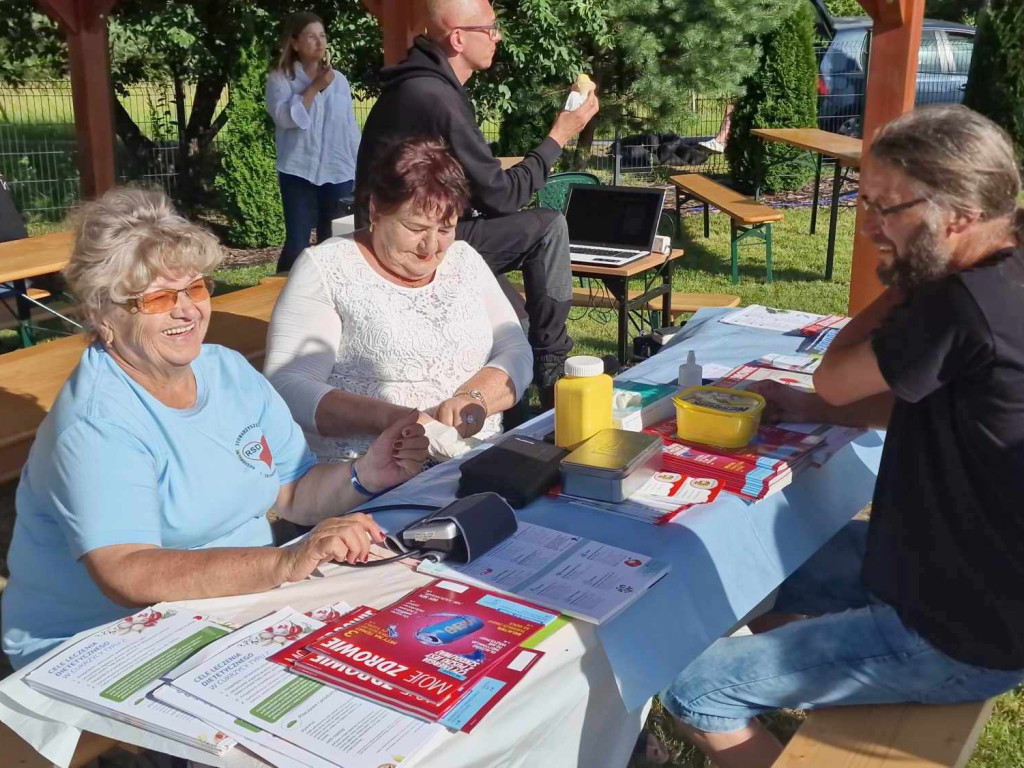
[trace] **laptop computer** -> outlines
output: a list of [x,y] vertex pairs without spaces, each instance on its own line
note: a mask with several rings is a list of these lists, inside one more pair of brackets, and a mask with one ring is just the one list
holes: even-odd
[[665,189],[594,185],[578,185],[570,188],[565,214],[568,226],[571,262],[599,266],[618,267],[648,255],[652,249],[666,194]]

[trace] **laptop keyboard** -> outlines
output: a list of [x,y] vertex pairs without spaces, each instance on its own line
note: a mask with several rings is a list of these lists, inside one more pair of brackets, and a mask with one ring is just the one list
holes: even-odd
[[616,257],[626,257],[634,255],[639,252],[636,250],[626,250],[603,248],[597,248],[577,246],[570,246],[570,251],[574,254],[595,256]]

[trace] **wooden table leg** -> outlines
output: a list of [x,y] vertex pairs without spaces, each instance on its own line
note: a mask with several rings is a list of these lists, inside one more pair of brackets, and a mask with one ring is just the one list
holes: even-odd
[[622,279],[620,280],[615,280],[616,286],[620,288],[618,299],[618,353],[620,365],[624,365],[629,361],[628,350],[628,279]]
[[838,159],[835,164],[828,239],[825,273],[826,280],[832,281],[834,261],[835,244],[837,228],[838,209],[840,200],[841,188],[841,176],[842,166]]
[[668,286],[668,291],[662,298],[662,313],[661,324],[667,326],[674,325],[671,314],[673,294],[672,282],[673,278],[674,261],[670,260],[664,265],[663,272],[663,285]]
[[32,305],[26,298],[28,288],[26,280],[16,280],[11,284],[15,294],[15,299],[17,312],[19,339],[22,347],[31,347],[34,343],[34,339],[31,332],[31,315]]

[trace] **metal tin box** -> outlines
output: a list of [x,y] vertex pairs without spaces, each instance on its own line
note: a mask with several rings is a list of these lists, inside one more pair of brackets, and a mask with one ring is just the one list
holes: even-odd
[[604,429],[596,434],[561,461],[562,489],[565,494],[602,501],[621,502],[628,498],[642,485],[661,469],[662,442],[659,437],[645,433],[613,429]]

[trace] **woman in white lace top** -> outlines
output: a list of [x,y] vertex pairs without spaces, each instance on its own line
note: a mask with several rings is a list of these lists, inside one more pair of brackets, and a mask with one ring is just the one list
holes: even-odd
[[422,424],[434,420],[455,427],[462,436],[488,437],[501,430],[501,413],[517,402],[531,381],[532,352],[516,316],[482,257],[465,242],[454,242],[456,219],[468,202],[468,184],[462,169],[438,139],[407,138],[390,145],[378,156],[367,188],[358,191],[367,198],[372,224],[349,239],[333,239],[307,250],[298,258],[275,308],[269,328],[265,373],[289,406],[321,461],[340,460],[364,452],[370,441],[409,407],[420,409]]

